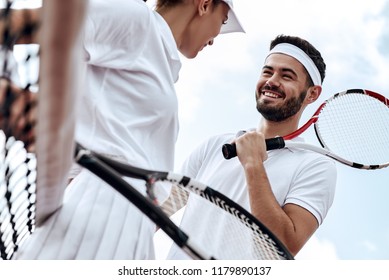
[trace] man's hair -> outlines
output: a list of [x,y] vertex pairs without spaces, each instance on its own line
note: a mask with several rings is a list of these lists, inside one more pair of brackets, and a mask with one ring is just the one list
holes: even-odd
[[[305,40],[299,37],[293,36],[282,35],[278,35],[275,39],[271,41],[270,46],[270,50],[271,50],[277,45],[283,43],[288,43],[294,45],[299,48],[307,54],[312,60],[316,66],[319,72],[321,77],[321,81],[323,82],[325,77],[326,65],[323,58],[322,58],[321,54],[312,44]],[[313,86],[313,82],[309,75],[308,74],[310,86]]]

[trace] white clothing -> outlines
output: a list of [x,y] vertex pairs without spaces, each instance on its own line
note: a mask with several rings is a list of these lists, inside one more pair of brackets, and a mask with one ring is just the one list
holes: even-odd
[[156,169],[172,169],[174,161],[174,147],[178,133],[177,102],[174,85],[178,78],[178,72],[181,66],[175,41],[168,25],[158,13],[152,12],[142,0],[92,0],[89,15],[86,19],[85,44],[86,57],[88,65],[86,80],[89,90],[82,97],[82,106],[78,116],[80,120],[77,124],[76,139],[84,146],[95,151],[103,153],[123,156],[131,163],[141,166]]
[[[90,0],[86,20],[84,35],[84,47],[87,66],[86,81],[87,91],[82,95],[77,125],[76,138],[83,146],[101,153],[117,156],[134,165],[150,169],[172,170],[174,162],[174,147],[178,133],[177,100],[174,87],[181,65],[175,41],[168,25],[159,14],[151,10],[142,0]],[[151,221],[111,187],[86,170],[82,170],[66,189],[63,205],[42,226],[38,228],[16,254],[16,259],[147,259],[154,258],[152,239],[155,228]],[[131,180],[135,187],[144,192],[144,182]]]
[[[294,149],[268,151],[268,158],[264,163],[273,193],[280,206],[290,203],[296,204],[310,211],[316,218],[319,224],[322,223],[334,199],[336,180],[336,167],[334,161],[326,157],[310,151]],[[237,157],[229,160],[224,159],[221,150],[222,145],[230,142],[235,137],[232,133],[213,137],[197,148],[184,163],[180,173],[207,184],[212,188],[220,192],[250,211],[249,197],[243,168]],[[201,240],[198,235],[206,231],[207,219],[211,219],[207,213],[199,213],[200,209],[192,208],[189,200],[181,222],[183,229],[190,228],[189,232],[196,228],[196,239]],[[168,259],[184,259],[188,258],[184,252],[174,245],[168,255]],[[223,235],[218,236],[222,245]],[[217,249],[219,244],[211,244]],[[294,141],[302,141],[301,138]],[[213,239],[214,243],[218,240]]]

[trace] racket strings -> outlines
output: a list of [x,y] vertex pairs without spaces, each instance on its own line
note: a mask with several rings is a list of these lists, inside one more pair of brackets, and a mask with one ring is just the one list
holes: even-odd
[[335,154],[350,161],[366,165],[378,165],[389,162],[389,128],[388,124],[389,116],[389,107],[376,98],[360,93],[346,93],[338,96],[330,100],[323,109],[315,126],[319,138],[325,146]]
[[169,197],[161,206],[165,213],[169,216],[171,216],[183,208],[187,204],[188,196],[189,198],[189,193],[183,189],[178,187],[176,186],[178,185],[172,185],[171,189],[171,193]]
[[246,215],[219,197],[210,196],[199,188],[193,188],[189,191],[190,186],[185,187],[178,185],[174,185],[169,199],[162,205],[162,209],[168,214],[176,213],[184,207],[183,219],[179,224],[183,231],[187,233],[196,244],[200,244],[211,255],[218,259],[261,259],[265,260],[286,259],[282,249],[278,246],[270,236],[261,230],[259,226],[251,221]]
[[[211,201],[221,209],[223,209],[222,215],[226,217],[226,227],[228,230],[228,235],[236,245],[228,256],[236,256],[236,251],[242,249],[244,250],[243,255],[239,258],[260,259],[269,259],[267,260],[279,259],[282,251],[278,249],[277,245],[269,235],[263,232],[259,226],[251,222],[251,220],[237,209],[228,205],[225,201],[219,198],[207,197],[207,199]],[[225,245],[231,248],[231,242],[227,241]],[[239,242],[236,242],[237,238],[239,238]],[[226,215],[225,213],[229,213],[230,215]],[[231,215],[235,218],[231,219]]]

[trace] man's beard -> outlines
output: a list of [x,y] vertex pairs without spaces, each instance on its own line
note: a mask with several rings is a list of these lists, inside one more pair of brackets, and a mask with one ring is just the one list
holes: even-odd
[[277,122],[283,121],[296,114],[301,108],[303,104],[305,98],[307,94],[307,90],[303,92],[301,92],[299,97],[294,97],[286,101],[283,105],[279,107],[269,106],[267,102],[260,101],[260,97],[258,98],[257,103],[257,109],[260,114],[267,120]]

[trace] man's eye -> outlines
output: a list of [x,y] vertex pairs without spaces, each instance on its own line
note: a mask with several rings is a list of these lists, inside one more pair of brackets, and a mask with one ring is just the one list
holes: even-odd
[[263,75],[269,76],[273,74],[269,71],[263,71],[262,74]]

